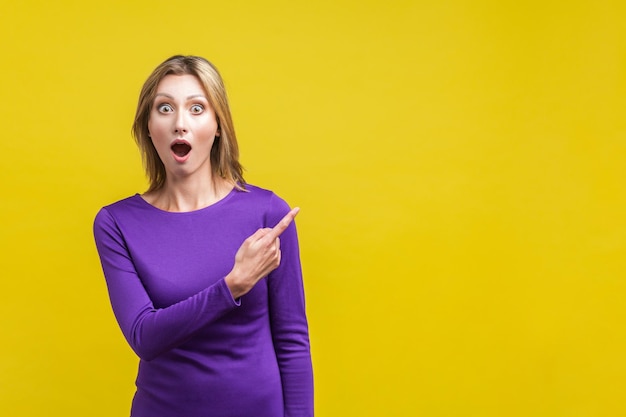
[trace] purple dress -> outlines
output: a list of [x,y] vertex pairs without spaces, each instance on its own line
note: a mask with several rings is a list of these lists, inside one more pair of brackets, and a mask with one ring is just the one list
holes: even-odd
[[256,284],[251,291],[237,300],[233,299],[224,278],[232,269],[236,252],[246,238],[260,228],[274,226],[289,210],[288,205],[272,192],[248,184],[247,192],[233,190],[223,199],[208,207],[190,212],[167,212],[150,205],[137,194],[101,209],[94,221],[94,234],[115,316],[127,341],[140,359],[131,415],[135,417],[289,417],[313,416],[313,380],[300,260],[296,229],[293,223],[280,237],[282,254],[280,266]]

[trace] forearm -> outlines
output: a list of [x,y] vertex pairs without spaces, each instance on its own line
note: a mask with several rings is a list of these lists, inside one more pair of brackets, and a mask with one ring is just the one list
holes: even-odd
[[233,299],[223,278],[212,285],[183,300],[161,308],[156,308],[136,270],[135,266],[125,242],[114,220],[106,210],[102,210],[96,218],[94,225],[94,236],[106,281],[112,307],[123,334],[134,351],[143,359],[150,360],[188,340],[198,329],[209,324],[227,312],[237,307],[239,303]]
[[145,360],[151,360],[168,351],[184,343],[199,330],[238,306],[237,302],[233,300],[224,281],[222,280],[189,298],[165,308],[155,310],[150,303],[138,311],[130,314],[123,308],[114,308],[116,316],[124,334],[131,347],[139,357]]
[[278,359],[283,387],[283,393],[285,413],[285,417],[313,417],[314,413],[314,394],[313,375],[311,357],[307,341],[306,345],[292,346],[292,352],[279,354]]

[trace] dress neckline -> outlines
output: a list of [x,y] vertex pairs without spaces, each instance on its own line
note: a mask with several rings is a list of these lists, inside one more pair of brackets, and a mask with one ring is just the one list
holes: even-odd
[[157,207],[147,201],[143,197],[140,193],[136,193],[134,197],[138,200],[144,205],[150,208],[155,211],[165,214],[176,215],[186,215],[198,213],[205,211],[210,210],[219,206],[223,204],[233,197],[237,191],[237,187],[233,187],[224,197],[204,207],[189,211],[183,211],[179,212],[175,211],[168,211]]

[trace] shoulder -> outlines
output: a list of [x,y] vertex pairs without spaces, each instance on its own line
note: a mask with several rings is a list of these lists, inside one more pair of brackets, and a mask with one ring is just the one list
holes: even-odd
[[142,216],[141,212],[145,210],[147,205],[138,194],[135,194],[105,206],[100,209],[96,215],[94,222],[95,226],[107,224],[115,223],[118,218],[124,218],[130,216]]
[[290,208],[287,202],[273,191],[254,185],[246,184],[246,191],[240,192],[241,198],[255,205],[257,209],[263,212],[267,224],[272,224],[279,220],[286,214],[289,212]]
[[112,212],[123,211],[131,209],[140,207],[145,205],[145,201],[141,197],[139,194],[134,194],[134,195],[127,197],[113,203],[107,205],[102,208]]
[[244,191],[240,191],[240,195],[249,200],[254,200],[260,203],[271,204],[275,204],[277,203],[286,205],[287,203],[273,191],[254,185],[246,184]]

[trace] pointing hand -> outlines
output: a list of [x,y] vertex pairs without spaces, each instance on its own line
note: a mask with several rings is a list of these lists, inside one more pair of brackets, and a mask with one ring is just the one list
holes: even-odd
[[285,231],[299,212],[299,208],[297,206],[284,216],[275,227],[259,229],[245,240],[235,255],[235,265],[225,279],[233,297],[236,299],[250,291],[259,280],[268,274],[279,266],[281,257],[280,244],[279,236]]

